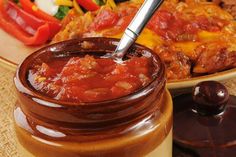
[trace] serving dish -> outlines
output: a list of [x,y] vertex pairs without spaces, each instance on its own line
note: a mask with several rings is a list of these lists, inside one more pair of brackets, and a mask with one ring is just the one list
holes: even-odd
[[175,81],[171,81],[167,83],[167,87],[171,92],[174,95],[178,95],[184,93],[191,92],[193,86],[194,86],[198,83],[204,81],[215,80],[213,81],[226,82],[228,80],[235,78],[236,78],[236,68],[228,70],[227,70],[213,74],[211,74],[203,76],[196,77],[189,79]]

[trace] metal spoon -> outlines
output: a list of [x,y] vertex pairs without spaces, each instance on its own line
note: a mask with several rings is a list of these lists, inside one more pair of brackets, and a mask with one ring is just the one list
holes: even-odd
[[133,19],[129,25],[126,29],[116,49],[112,54],[112,56],[117,62],[121,62],[127,51],[133,43],[134,43],[141,32],[152,16],[156,10],[160,7],[164,0],[145,0],[145,1]]

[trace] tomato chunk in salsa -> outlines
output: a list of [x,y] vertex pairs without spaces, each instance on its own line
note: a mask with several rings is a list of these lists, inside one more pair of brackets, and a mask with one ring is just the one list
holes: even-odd
[[87,55],[84,57],[60,58],[55,58],[45,63],[39,65],[35,65],[29,70],[28,79],[33,88],[42,93],[48,96],[58,100],[62,100],[72,102],[93,102],[113,99],[127,95],[141,88],[149,83],[152,79],[152,70],[153,64],[151,58],[143,57],[132,57],[126,61],[124,61],[121,65],[108,58],[96,58],[92,56]]

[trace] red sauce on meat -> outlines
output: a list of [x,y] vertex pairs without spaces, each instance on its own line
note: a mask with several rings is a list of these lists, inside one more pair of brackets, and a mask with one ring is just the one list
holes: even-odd
[[152,75],[152,70],[153,64],[150,58],[144,57],[132,57],[128,60],[121,64],[116,63],[112,59],[96,58],[92,56],[86,55],[85,57],[59,58],[55,58],[48,62],[40,65],[34,65],[29,71],[28,79],[30,83],[35,89],[44,94],[55,99],[59,100],[63,100],[73,102],[93,102],[113,99],[127,95],[141,88],[146,85],[151,81]]
[[[197,40],[197,34],[200,30],[204,30],[212,32],[216,32],[221,30],[224,26],[228,24],[226,21],[217,17],[207,17],[203,15],[195,16],[197,15],[191,15],[194,17],[188,18],[184,18],[182,13],[177,11],[171,11],[164,9],[160,9],[162,10],[157,11],[148,23],[147,28],[153,31],[164,39],[166,40],[179,41],[193,41]],[[112,28],[114,27],[116,31],[110,33],[123,32],[135,15],[138,8],[128,7],[127,8],[118,12],[108,9],[103,9],[95,18],[90,27],[90,30],[95,31],[100,31],[106,29]]]
[[115,12],[109,9],[104,9],[106,10],[101,11],[95,18],[91,26],[89,27],[92,29],[98,31],[96,30],[100,30],[112,27],[113,26],[116,24],[119,18],[118,14]]

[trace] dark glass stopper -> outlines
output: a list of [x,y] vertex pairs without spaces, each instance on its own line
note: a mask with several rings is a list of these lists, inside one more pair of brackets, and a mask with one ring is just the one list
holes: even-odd
[[201,82],[199,83],[193,88],[192,95],[194,102],[195,103],[194,106],[197,112],[202,115],[215,115],[219,114],[224,111],[226,105],[229,99],[229,94],[225,86],[222,84],[218,82],[214,81],[204,81],[206,82]]

